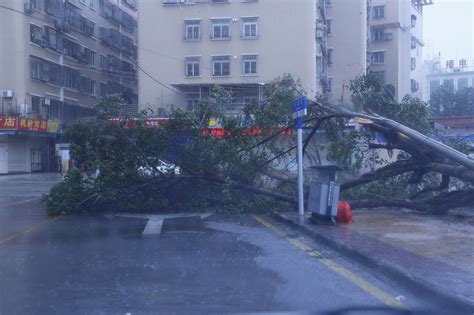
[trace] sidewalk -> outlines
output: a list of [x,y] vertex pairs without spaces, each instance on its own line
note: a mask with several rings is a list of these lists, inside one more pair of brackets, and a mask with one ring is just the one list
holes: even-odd
[[308,215],[301,221],[296,212],[280,213],[274,213],[274,217],[281,221],[298,227],[301,231],[322,243],[338,250],[343,254],[364,264],[369,267],[380,271],[403,284],[423,291],[434,298],[445,299],[446,303],[463,304],[474,309],[474,216],[469,218],[463,218],[448,216],[438,217],[386,209],[388,210],[370,210],[354,211],[354,224],[336,226],[314,225],[308,221]]
[[61,174],[57,172],[40,172],[38,173],[16,173],[0,174],[0,181],[5,181],[17,179],[32,180],[30,179],[36,180],[40,180],[51,179],[58,180],[62,178]]

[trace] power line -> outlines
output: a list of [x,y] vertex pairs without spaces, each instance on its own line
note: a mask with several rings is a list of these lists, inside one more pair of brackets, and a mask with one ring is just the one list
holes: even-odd
[[169,90],[176,93],[182,94],[182,95],[186,96],[185,94],[181,92],[174,89],[175,88],[170,87],[165,84],[161,82],[157,79],[155,78],[147,72],[140,67],[140,66],[137,61],[136,65],[137,67],[137,68],[150,78],[155,82]]
[[[188,95],[162,82],[143,69],[136,60],[135,64],[139,70],[156,83],[174,93],[184,96]],[[11,11],[15,13],[21,14],[27,17],[47,23],[52,25],[52,22],[45,19],[43,19],[27,14],[23,12],[6,6],[0,5],[0,8]],[[110,75],[125,78],[133,79],[134,81],[138,77],[126,71],[120,71],[118,70],[113,73],[107,73]],[[136,45],[137,49],[139,49],[153,53],[157,55],[178,61],[183,61],[182,59],[178,58],[165,54],[149,49]],[[72,66],[81,68],[85,70],[91,71],[102,72],[102,69],[95,69],[78,63]],[[230,90],[239,90],[243,91],[248,89],[244,87],[233,86]],[[252,84],[259,85],[249,78],[242,77],[243,80],[249,80]],[[213,70],[208,67],[202,67],[211,71]],[[125,73],[123,74],[115,74],[117,73]],[[168,95],[165,97],[169,97],[172,95]],[[160,99],[160,97],[157,98]]]
[[[185,96],[186,95],[182,93],[160,81],[151,75],[147,72],[136,62],[135,64],[140,71],[141,71],[155,82],[161,86],[162,86],[171,91]],[[29,17],[46,23],[51,24],[51,21],[33,16],[20,11],[13,8],[2,5],[0,5],[0,8],[11,11],[15,13],[21,14],[27,17]],[[77,64],[73,66],[83,67],[82,68],[82,69],[86,69],[90,71],[102,71],[100,70],[87,67],[80,64]],[[136,77],[129,74],[125,75],[120,75],[123,77],[128,77],[136,79]],[[123,72],[121,71],[114,71],[117,72]]]
[[31,18],[34,19],[45,22],[50,23],[52,23],[51,22],[44,19],[39,18],[25,13],[21,11],[17,10],[13,8],[2,5],[0,5],[0,8],[11,11],[17,13],[18,13]]

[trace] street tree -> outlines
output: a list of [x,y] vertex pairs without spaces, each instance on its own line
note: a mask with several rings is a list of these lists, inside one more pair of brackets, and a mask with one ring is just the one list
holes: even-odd
[[[98,169],[98,176],[87,175],[73,168],[62,182],[43,198],[50,214],[104,211],[177,211],[210,207],[232,212],[265,208],[287,208],[296,205],[295,178],[282,168],[294,148],[294,123],[291,119],[291,101],[304,93],[299,83],[289,75],[284,75],[264,88],[265,101],[247,105],[239,116],[226,115],[233,96],[222,87],[215,87],[208,98],[201,102],[194,112],[176,110],[171,119],[159,128],[150,128],[144,119],[151,113],[142,111],[140,119],[125,117],[118,118],[123,101],[116,97],[105,98],[97,104],[98,116],[78,122],[63,135],[71,144],[71,151],[80,168],[93,174]],[[340,106],[336,107],[320,102],[312,102],[303,126],[311,131],[304,140],[305,155],[320,154],[314,134],[322,129],[330,141],[325,153],[330,161],[346,168],[346,175],[341,186],[344,198],[348,199],[354,208],[388,206],[410,208],[421,211],[438,213],[471,204],[473,200],[474,169],[473,162],[462,153],[437,143],[424,136],[428,131],[426,104],[412,97],[406,97],[399,103],[371,76],[364,76],[352,81],[353,102],[358,111]],[[207,128],[209,121],[219,122],[222,128],[218,135]],[[383,151],[394,152],[391,159],[382,159],[379,155]],[[375,162],[379,165],[368,172],[361,171]],[[355,123],[363,127],[347,131],[346,127]],[[377,134],[386,140],[382,143],[372,141]],[[322,159],[308,159],[316,164]]]
[[474,87],[468,87],[455,91],[452,85],[444,83],[437,89],[431,93],[430,100],[430,106],[433,116],[467,116],[474,115]]

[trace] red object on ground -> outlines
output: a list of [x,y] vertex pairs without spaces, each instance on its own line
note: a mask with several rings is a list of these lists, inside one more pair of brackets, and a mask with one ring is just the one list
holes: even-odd
[[348,202],[346,201],[339,201],[338,206],[338,210],[336,219],[338,223],[352,223],[353,221],[353,217],[351,208]]

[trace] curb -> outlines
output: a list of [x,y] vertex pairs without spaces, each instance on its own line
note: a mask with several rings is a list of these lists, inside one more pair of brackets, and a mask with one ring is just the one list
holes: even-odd
[[416,290],[422,294],[440,302],[451,308],[458,309],[469,312],[474,312],[474,303],[461,296],[441,290],[437,290],[433,284],[420,278],[408,274],[401,268],[395,265],[378,260],[368,255],[363,254],[356,250],[344,244],[344,242],[336,240],[313,231],[304,226],[300,225],[281,214],[276,212],[271,212],[271,217],[282,223],[289,225],[318,242],[337,251],[344,256],[352,260],[355,260],[366,267],[374,269],[378,272],[383,272],[384,275],[402,286],[412,290]]

